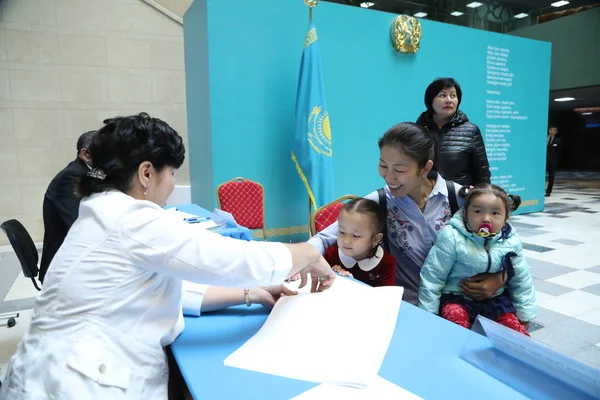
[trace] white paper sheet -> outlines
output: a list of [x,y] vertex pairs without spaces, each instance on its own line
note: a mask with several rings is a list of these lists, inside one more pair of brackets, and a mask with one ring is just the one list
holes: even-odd
[[211,220],[205,220],[207,221],[191,223],[189,224],[198,229],[211,230],[218,228],[220,228],[220,225]]
[[[374,288],[346,279],[337,278],[331,289],[321,293],[301,293],[296,296],[284,297],[277,302],[266,322],[256,334],[224,361],[224,365],[296,379],[317,382],[329,382],[364,383],[365,379],[376,376],[387,351],[395,327],[403,292],[402,287],[386,287]],[[291,353],[291,347],[300,350]]]
[[212,215],[212,219],[219,223],[219,224],[223,224],[223,225],[228,222],[237,225],[237,223],[235,219],[231,213],[215,208],[213,211]]
[[370,380],[367,385],[361,388],[325,383],[315,387],[291,399],[292,400],[329,400],[333,399],[356,400],[422,400],[420,397],[380,377],[376,376]]

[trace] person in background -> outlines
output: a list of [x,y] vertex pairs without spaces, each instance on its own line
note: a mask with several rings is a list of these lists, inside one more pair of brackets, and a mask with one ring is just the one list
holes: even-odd
[[547,143],[547,150],[546,171],[548,175],[548,181],[545,196],[548,197],[551,195],[553,189],[555,177],[562,148],[562,139],[555,136],[558,132],[558,127],[554,125],[550,125],[548,132]]
[[491,175],[486,151],[480,130],[476,125],[470,122],[466,114],[459,109],[462,98],[461,86],[452,78],[440,78],[433,81],[426,89],[424,99],[427,110],[418,117],[417,123],[428,128],[435,141],[435,152],[434,167],[445,179],[453,181],[462,185],[475,185],[479,183],[490,183]]
[[[287,277],[300,272],[302,288],[311,277],[311,291],[324,291],[336,280],[332,269],[314,247],[308,244],[243,241],[196,229],[185,221],[173,219],[163,207],[174,188],[174,172],[183,164],[185,151],[182,138],[165,122],[143,113],[138,115],[108,119],[94,136],[88,149],[92,160],[92,170],[77,183],[77,193],[82,198],[78,217],[55,256],[47,273],[43,289],[36,301],[31,322],[10,362],[5,380],[0,389],[0,399],[167,399],[169,370],[165,350],[184,329],[182,306],[186,307],[188,290],[184,290],[182,281],[237,288],[229,294],[209,289],[202,298],[200,311],[221,308],[229,304],[263,302],[262,297],[271,297],[273,301],[286,292],[281,285]],[[315,356],[328,356],[317,343],[325,343],[330,339],[316,334],[306,338],[307,351],[315,351]],[[250,286],[263,287],[264,292],[253,299]]]
[[326,248],[324,258],[340,276],[350,276],[373,287],[384,286],[394,286],[396,282],[396,261],[394,257],[380,246],[385,230],[385,214],[381,210],[377,202],[363,198],[358,198],[347,202],[339,212],[338,222],[337,244]]
[[[433,165],[434,145],[432,137],[422,125],[406,122],[393,126],[377,141],[380,150],[379,165],[379,175],[386,181],[381,196],[377,190],[369,194],[365,197],[378,203],[386,213],[386,232],[383,238],[384,247],[396,260],[396,285],[404,287],[404,300],[416,305],[422,266],[439,233],[446,225],[452,216],[449,201],[449,187],[442,175],[432,170]],[[461,289],[470,297],[476,299],[489,299],[505,282],[501,273],[483,273],[461,281]],[[339,222],[335,222],[308,240],[324,255],[328,247],[338,244]],[[464,199],[457,195],[460,189],[459,185],[452,185],[459,207]]]
[[39,279],[42,284],[51,261],[63,242],[70,228],[78,216],[80,200],[75,194],[75,183],[90,171],[91,159],[88,148],[96,131],[90,131],[82,134],[77,141],[77,158],[69,163],[65,168],[56,175],[49,185],[44,196],[43,207],[44,234],[42,255],[39,270]]
[[[530,321],[537,316],[536,295],[531,276],[530,269],[523,255],[522,241],[508,221],[509,213],[516,210],[520,204],[520,197],[510,196],[498,186],[487,184],[480,184],[470,190],[465,200],[463,211],[456,213],[447,227],[443,229],[429,254],[421,271],[421,280],[419,292],[419,307],[469,329],[478,315],[491,319],[514,330],[529,336],[526,329]],[[458,284],[473,273],[503,273],[507,278],[506,287],[501,287],[489,300],[477,301],[464,294]]]

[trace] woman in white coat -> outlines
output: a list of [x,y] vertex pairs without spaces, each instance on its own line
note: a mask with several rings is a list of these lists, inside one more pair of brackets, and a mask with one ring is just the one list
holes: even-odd
[[[200,283],[242,288],[257,285],[274,285],[299,272],[305,285],[308,272],[312,279],[312,291],[329,288],[336,276],[315,248],[308,244],[289,244],[239,241],[210,232],[200,232],[182,221],[176,221],[162,208],[174,187],[174,172],[183,163],[185,150],[180,136],[164,122],[144,114],[107,120],[88,149],[92,156],[93,170],[78,184],[78,193],[82,198],[78,218],[52,262],[36,304],[31,323],[11,360],[7,374],[0,390],[0,398],[14,400],[71,399],[167,399],[168,368],[164,349],[183,331],[182,304],[182,280]],[[237,292],[212,294],[209,309],[239,302]],[[281,287],[269,288],[268,293],[275,299],[282,291]],[[256,302],[266,303],[264,290]],[[307,339],[315,343],[315,336]]]

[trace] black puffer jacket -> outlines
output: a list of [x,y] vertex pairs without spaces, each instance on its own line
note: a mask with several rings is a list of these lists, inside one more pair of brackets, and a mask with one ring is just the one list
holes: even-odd
[[463,185],[474,185],[480,183],[489,183],[491,177],[487,155],[481,133],[478,127],[469,121],[467,116],[459,109],[450,122],[448,122],[440,130],[429,112],[423,112],[416,122],[427,127],[432,134],[436,143],[436,151],[434,163],[434,168],[445,178]]

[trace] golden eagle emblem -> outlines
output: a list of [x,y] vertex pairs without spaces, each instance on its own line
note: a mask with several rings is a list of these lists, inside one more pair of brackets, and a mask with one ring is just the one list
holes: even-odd
[[308,117],[308,140],[312,148],[318,153],[330,157],[332,156],[331,139],[331,132],[329,116],[327,112],[322,110],[322,106],[314,106],[312,109]]
[[422,32],[421,25],[417,18],[405,15],[399,15],[394,21],[391,28],[391,36],[393,44],[397,51],[405,53],[416,53],[419,48],[419,43],[422,36]]

